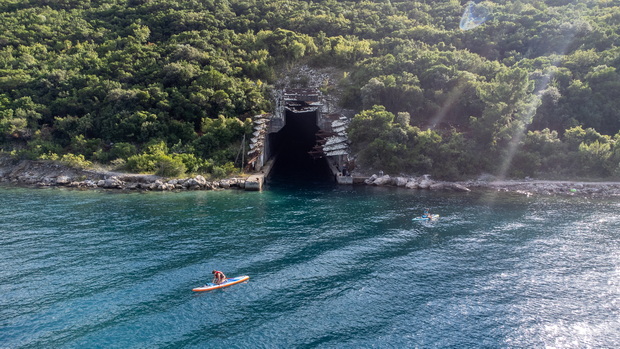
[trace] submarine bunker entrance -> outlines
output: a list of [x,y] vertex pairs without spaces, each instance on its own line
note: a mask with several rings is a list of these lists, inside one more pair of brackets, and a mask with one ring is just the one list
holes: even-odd
[[276,159],[271,172],[270,177],[279,181],[332,181],[334,180],[325,158],[314,159],[309,153],[317,143],[316,135],[319,130],[317,125],[318,111],[300,112],[292,112],[287,110],[285,116],[285,126],[278,132],[269,135],[270,139],[269,142],[272,154],[276,154]]

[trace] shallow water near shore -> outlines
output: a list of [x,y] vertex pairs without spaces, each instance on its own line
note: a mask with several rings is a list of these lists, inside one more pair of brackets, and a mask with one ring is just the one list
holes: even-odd
[[[124,193],[0,187],[0,348],[135,348],[139,347],[182,348],[270,347],[279,348],[352,347],[402,348],[407,347],[620,347],[620,200],[567,197],[528,197],[511,194],[433,192],[362,186],[350,187],[318,183],[305,186],[274,182],[264,192],[222,191],[167,193]],[[229,276],[250,275],[249,282],[210,292],[195,293],[190,290],[210,279],[210,270],[218,268]],[[442,217],[437,222],[412,222],[426,206]]]

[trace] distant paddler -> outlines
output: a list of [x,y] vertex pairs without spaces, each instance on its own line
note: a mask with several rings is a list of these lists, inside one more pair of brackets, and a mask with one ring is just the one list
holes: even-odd
[[430,218],[428,219],[432,218],[432,213],[431,215],[430,210],[429,208],[425,208],[423,213],[422,218]]
[[428,221],[437,219],[440,216],[437,214],[432,214],[430,213],[430,209],[426,208],[425,208],[422,216],[414,218],[412,218],[412,220],[419,221]]

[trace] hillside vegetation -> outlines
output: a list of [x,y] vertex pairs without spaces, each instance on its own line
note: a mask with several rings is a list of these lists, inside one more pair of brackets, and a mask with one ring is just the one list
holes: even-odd
[[[20,158],[59,159],[83,167],[94,161],[140,172],[153,172],[173,176],[188,172],[222,176],[242,166],[238,161],[242,137],[251,133],[250,116],[272,110],[271,87],[286,69],[303,63],[318,68],[331,67],[343,72],[336,84],[325,82],[322,91],[338,95],[344,106],[358,112],[348,129],[359,167],[379,168],[387,172],[430,173],[439,178],[455,179],[487,172],[508,176],[581,177],[620,177],[620,7],[617,2],[601,0],[536,0],[484,2],[388,0],[367,1],[225,0],[0,0],[0,147]],[[474,6],[483,7],[485,16],[464,30],[459,27],[463,14]]]

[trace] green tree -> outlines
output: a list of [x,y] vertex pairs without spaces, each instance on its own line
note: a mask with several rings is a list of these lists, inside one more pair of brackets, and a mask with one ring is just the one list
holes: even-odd
[[530,81],[525,70],[518,68],[514,68],[499,73],[491,82],[479,85],[478,93],[481,99],[485,104],[485,108],[481,117],[472,119],[472,127],[479,143],[484,146],[489,146],[493,149],[498,149],[506,146],[509,141],[523,133],[526,127],[531,121],[539,100],[532,95],[533,85]]
[[351,148],[356,152],[361,152],[375,139],[380,138],[381,135],[389,131],[391,124],[394,119],[394,115],[386,110],[384,106],[375,105],[369,110],[365,110],[356,115],[351,122],[348,131],[349,138],[352,143]]

